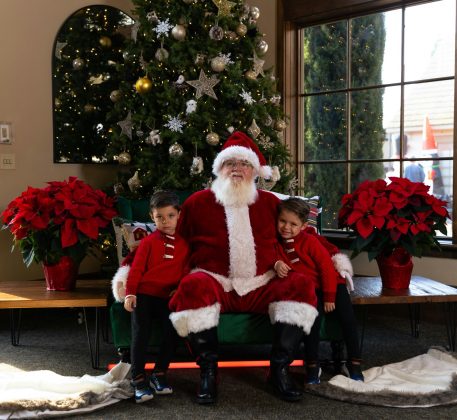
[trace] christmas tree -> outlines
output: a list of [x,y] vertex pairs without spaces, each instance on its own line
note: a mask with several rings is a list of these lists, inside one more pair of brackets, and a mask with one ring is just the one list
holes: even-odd
[[126,37],[121,33],[120,28],[133,22],[127,15],[118,9],[106,6],[94,6],[81,9],[69,18],[60,29],[55,45],[53,82],[54,98],[54,125],[55,129],[54,162],[92,163],[105,161],[106,148],[109,140],[108,131],[114,122],[106,121],[106,117],[119,93],[116,89],[120,82],[120,75],[116,67],[117,62],[122,61],[122,54]]
[[286,170],[290,155],[282,140],[282,133],[286,126],[274,75],[272,69],[264,69],[264,56],[269,46],[256,26],[260,12],[257,7],[250,7],[241,1],[213,0],[171,0],[158,2],[149,0],[134,0],[136,21],[132,28],[131,38],[123,53],[123,62],[117,67],[123,79],[118,88],[120,95],[108,119],[118,122],[111,127],[107,155],[108,159],[119,163],[119,180],[114,190],[128,196],[148,196],[156,189],[169,189],[195,191],[210,185],[212,162],[227,137],[234,131],[244,131],[254,139],[270,165],[277,168],[274,172],[276,176],[271,182],[259,179],[259,187],[272,188],[281,173],[281,181],[274,186],[278,190],[286,190],[292,175]]

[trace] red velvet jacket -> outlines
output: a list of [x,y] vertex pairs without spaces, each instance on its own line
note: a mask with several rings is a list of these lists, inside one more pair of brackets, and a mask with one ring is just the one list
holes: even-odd
[[175,289],[182,278],[189,270],[188,265],[189,249],[187,243],[180,236],[176,234],[172,237],[157,230],[143,239],[142,239],[135,253],[131,267],[128,276],[126,287],[126,295],[146,294],[162,298],[169,298],[171,292]]
[[[341,283],[345,284],[345,280],[337,273],[330,255],[333,250],[333,245],[329,243],[329,250],[325,247],[320,236],[303,231],[289,242],[281,241],[281,259],[289,265],[294,270],[303,274],[314,282],[316,289],[322,289],[323,293],[324,302],[335,302],[336,289],[337,283]],[[338,249],[335,247],[335,254]]]

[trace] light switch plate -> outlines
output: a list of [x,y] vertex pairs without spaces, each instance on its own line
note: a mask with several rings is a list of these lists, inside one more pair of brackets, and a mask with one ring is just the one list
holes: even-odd
[[0,169],[15,169],[15,154],[0,154]]
[[0,122],[0,144],[12,144],[12,138],[11,123],[5,122]]

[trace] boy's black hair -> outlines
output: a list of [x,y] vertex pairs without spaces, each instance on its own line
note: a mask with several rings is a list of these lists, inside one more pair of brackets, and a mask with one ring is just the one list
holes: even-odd
[[154,193],[150,200],[150,210],[152,211],[155,209],[171,206],[175,208],[175,209],[179,211],[181,207],[180,208],[180,204],[179,197],[174,192],[165,190],[161,190]]
[[279,203],[278,208],[278,214],[280,214],[284,209],[297,215],[302,222],[305,223],[308,221],[308,217],[310,212],[310,207],[303,199],[295,197],[290,197],[283,200]]

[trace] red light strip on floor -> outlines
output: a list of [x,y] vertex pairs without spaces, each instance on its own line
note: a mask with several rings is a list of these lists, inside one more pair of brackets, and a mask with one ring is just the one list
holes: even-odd
[[[270,363],[268,360],[262,360],[258,361],[218,361],[218,368],[234,368],[257,367],[268,367]],[[194,362],[174,362],[170,364],[170,369],[195,369],[200,367]],[[291,366],[303,366],[303,360],[296,360],[291,363]],[[147,371],[148,370],[152,370],[154,367],[154,363],[147,363],[145,367]],[[111,370],[116,364],[108,364],[108,370]]]

